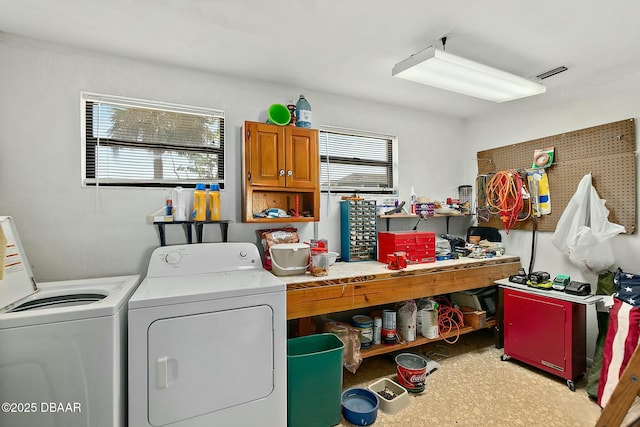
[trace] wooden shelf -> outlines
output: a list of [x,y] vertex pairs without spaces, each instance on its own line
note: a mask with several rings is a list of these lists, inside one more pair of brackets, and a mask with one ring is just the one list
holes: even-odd
[[292,216],[288,217],[266,218],[253,218],[249,220],[243,221],[249,223],[281,223],[302,222],[312,222],[316,221],[314,217],[309,217],[301,216],[297,217]]
[[193,243],[192,232],[192,225],[196,230],[196,240],[198,244],[203,242],[202,234],[203,236],[203,229],[205,224],[219,224],[221,229],[222,239],[223,243],[228,241],[228,231],[229,223],[233,222],[230,220],[220,220],[218,221],[188,221],[154,222],[153,224],[157,226],[161,246],[166,246],[165,227],[167,225],[177,225],[179,224],[183,226],[188,245]]
[[[378,344],[372,345],[372,347],[365,349],[361,349],[361,356],[365,358],[388,353],[390,352],[399,351],[410,348],[437,341],[441,341],[444,337],[440,336],[437,338],[431,339],[423,337],[417,337],[416,340],[410,342],[393,344],[394,345]],[[459,330],[460,335],[466,334],[481,329],[493,327],[497,324],[495,319],[488,319],[484,328],[474,328],[470,326],[466,326]],[[445,334],[444,338],[456,337],[457,331]]]

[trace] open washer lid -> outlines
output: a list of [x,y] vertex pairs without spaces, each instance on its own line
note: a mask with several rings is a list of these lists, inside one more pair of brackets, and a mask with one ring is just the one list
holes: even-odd
[[12,217],[8,216],[0,216],[0,259],[2,262],[0,266],[0,309],[12,304],[17,301],[30,295],[37,291],[37,286],[16,230]]

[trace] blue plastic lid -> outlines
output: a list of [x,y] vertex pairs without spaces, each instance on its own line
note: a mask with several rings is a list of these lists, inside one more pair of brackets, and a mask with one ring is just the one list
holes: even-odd
[[205,184],[203,183],[197,183],[195,189],[198,190],[205,190],[206,188]]
[[219,184],[212,184],[214,183],[210,184],[210,190],[213,191],[219,191],[220,189],[220,188]]

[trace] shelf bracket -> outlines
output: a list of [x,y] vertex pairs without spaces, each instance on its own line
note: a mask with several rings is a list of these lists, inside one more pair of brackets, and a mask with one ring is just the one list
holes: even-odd
[[165,226],[168,224],[182,224],[184,231],[188,245],[193,243],[193,239],[192,224],[196,231],[196,243],[203,243],[203,229],[205,224],[220,224],[222,242],[228,242],[228,231],[230,220],[222,220],[220,221],[209,221],[199,222],[185,221],[163,222],[153,222],[157,227],[161,246],[166,246],[166,237]]

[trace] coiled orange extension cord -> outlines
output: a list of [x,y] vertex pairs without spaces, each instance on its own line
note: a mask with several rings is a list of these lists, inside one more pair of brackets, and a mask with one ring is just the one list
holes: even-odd
[[[447,298],[441,296],[437,296],[433,298],[439,304],[438,309],[438,317],[439,333],[442,339],[449,344],[453,344],[458,341],[460,334],[460,328],[464,326],[464,322],[463,313],[459,310],[455,308]],[[456,332],[452,339],[447,338],[446,336],[455,330]]]
[[523,221],[529,218],[531,211],[531,205],[529,201],[525,202],[523,195],[523,190],[528,193],[525,183],[520,175],[516,170],[508,169],[494,174],[487,183],[486,190],[487,205],[491,214],[499,215],[506,233],[508,234],[510,229],[512,229],[517,221]]

